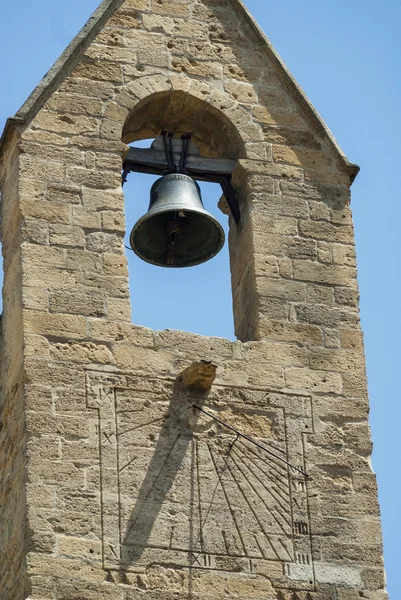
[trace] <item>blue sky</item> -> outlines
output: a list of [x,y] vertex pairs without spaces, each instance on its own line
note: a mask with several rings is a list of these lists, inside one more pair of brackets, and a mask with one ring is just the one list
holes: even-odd
[[[398,573],[401,532],[400,507],[400,479],[395,468],[396,458],[401,455],[399,371],[401,330],[400,294],[401,288],[401,206],[399,189],[401,122],[398,110],[401,105],[401,46],[399,34],[401,4],[395,0],[384,0],[380,4],[372,0],[303,0],[244,0],[289,68],[331,129],[350,160],[359,164],[362,170],[353,187],[353,207],[355,223],[363,326],[365,333],[371,404],[371,424],[375,446],[373,465],[378,475],[384,528],[386,563],[390,596],[395,599],[401,596]],[[8,116],[16,111],[98,4],[97,0],[69,0],[65,2],[20,0],[18,4],[5,2],[0,4],[0,130]],[[179,273],[148,267],[130,256],[131,287],[135,321],[157,328],[179,328],[233,338],[227,250],[203,267]],[[136,216],[145,210],[151,180],[131,175],[126,192],[128,225],[133,225]],[[219,195],[218,187],[209,185],[204,191],[206,207],[211,209]],[[212,284],[214,294],[205,294]]]

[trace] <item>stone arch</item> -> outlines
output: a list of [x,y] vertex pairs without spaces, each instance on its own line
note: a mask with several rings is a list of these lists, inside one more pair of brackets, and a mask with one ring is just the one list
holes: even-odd
[[248,145],[261,140],[259,128],[252,120],[252,115],[226,92],[221,92],[206,83],[180,76],[170,78],[161,75],[145,77],[128,84],[109,104],[105,113],[105,118],[108,135],[127,144],[140,139],[155,137],[164,129],[174,130],[177,134],[191,132],[203,156],[231,158],[236,160],[246,158]]
[[123,141],[129,143],[138,139],[157,137],[162,129],[174,131],[177,136],[188,132],[192,134],[193,140],[199,148],[203,156],[238,159],[243,157],[245,149],[237,129],[227,117],[205,101],[182,91],[155,93],[139,103],[128,117],[123,128]]

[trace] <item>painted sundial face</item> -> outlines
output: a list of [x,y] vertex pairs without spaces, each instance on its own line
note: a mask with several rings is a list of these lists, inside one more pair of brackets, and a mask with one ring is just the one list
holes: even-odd
[[[192,394],[170,381],[156,379],[151,386],[149,380],[88,373],[88,406],[98,410],[101,454],[103,543],[103,561],[106,569],[133,571],[150,564],[172,564],[178,569],[196,569],[263,574],[282,588],[297,579],[304,590],[313,583],[306,477],[285,463],[304,468],[304,438],[312,429],[311,399],[307,397],[294,398],[255,389],[244,398],[223,386],[214,386],[213,393],[197,400],[208,414],[194,408]],[[238,437],[232,429],[243,433]]]

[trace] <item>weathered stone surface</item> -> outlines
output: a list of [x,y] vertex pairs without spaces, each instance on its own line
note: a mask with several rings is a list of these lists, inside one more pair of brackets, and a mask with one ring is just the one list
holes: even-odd
[[[236,600],[335,600],[385,600],[377,484],[371,470],[366,373],[359,319],[355,253],[349,197],[350,168],[316,119],[237,3],[212,0],[126,0],[108,4],[110,13],[88,44],[81,40],[70,65],[68,60],[50,88],[41,89],[25,120],[9,128],[0,161],[1,220],[4,269],[0,419],[0,600]],[[241,221],[237,228],[230,216],[229,236],[236,342],[169,330],[156,332],[132,324],[124,240],[126,229],[120,170],[130,142],[156,137],[166,126],[179,136],[190,131],[202,157],[236,160],[232,181],[239,202]],[[226,215],[230,212],[225,198],[220,201]]]

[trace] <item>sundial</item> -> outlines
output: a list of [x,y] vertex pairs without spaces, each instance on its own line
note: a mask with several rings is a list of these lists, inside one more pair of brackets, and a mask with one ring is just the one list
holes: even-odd
[[313,589],[314,580],[309,517],[308,482],[305,473],[305,439],[313,430],[311,398],[307,396],[293,396],[256,389],[244,391],[226,386],[214,386],[212,393],[194,403],[191,395],[171,380],[104,373],[87,372],[88,407],[98,411],[99,423],[103,565],[106,570],[131,572],[139,571],[150,564],[179,569],[202,569],[264,575],[279,587],[294,586],[294,580],[300,589]]

